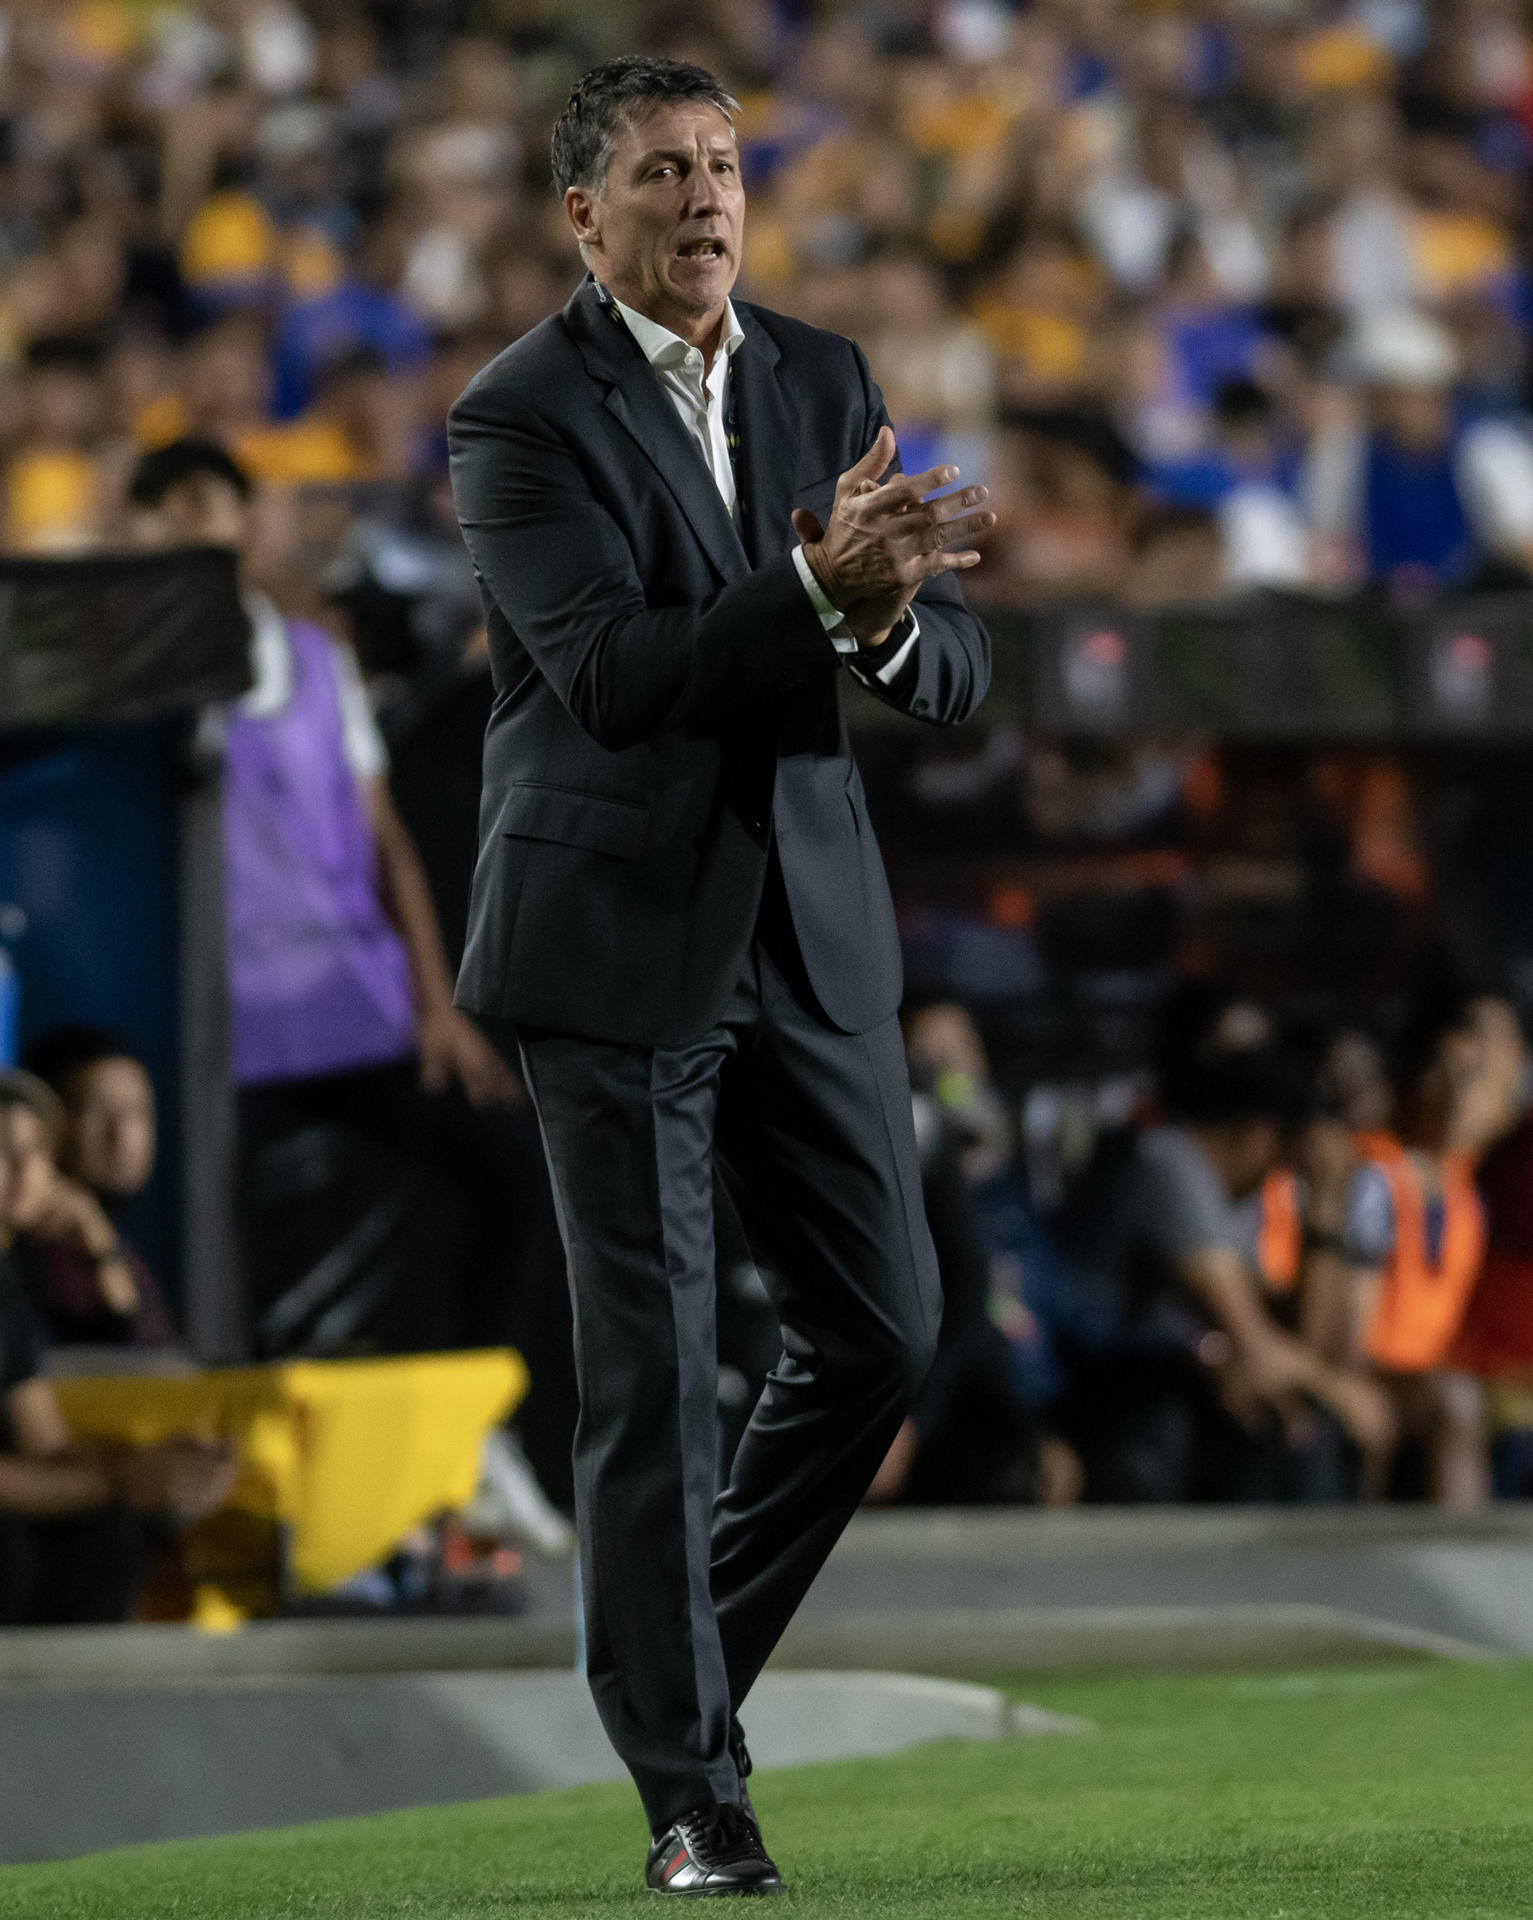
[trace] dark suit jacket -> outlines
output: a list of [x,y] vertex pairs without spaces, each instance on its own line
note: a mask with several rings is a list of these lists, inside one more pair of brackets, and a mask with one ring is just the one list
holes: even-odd
[[[793,919],[809,978],[831,1023],[864,1032],[896,1010],[902,981],[892,905],[838,703],[844,667],[793,566],[790,509],[802,505],[827,518],[837,477],[866,450],[886,416],[859,349],[844,339],[741,302],[732,377],[740,444],[738,532],[705,463],[636,342],[587,280],[562,311],[507,349],[477,375],[451,409],[448,424],[455,505],[484,596],[497,694],[486,738],[480,843],[458,1003],[471,1011],[599,1040],[672,1047],[697,1039],[716,1019],[745,962],[774,831]],[[921,589],[916,657],[879,697],[931,722],[959,722],[975,710],[989,682],[988,640],[949,576]]]

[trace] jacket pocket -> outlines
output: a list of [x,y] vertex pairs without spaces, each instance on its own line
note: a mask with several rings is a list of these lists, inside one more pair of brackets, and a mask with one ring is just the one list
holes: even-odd
[[511,788],[501,815],[501,830],[507,836],[546,841],[625,859],[638,858],[644,851],[650,814],[649,805],[559,787],[521,782]]

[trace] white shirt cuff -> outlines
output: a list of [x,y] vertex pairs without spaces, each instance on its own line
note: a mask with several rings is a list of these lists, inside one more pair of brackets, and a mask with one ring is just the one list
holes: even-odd
[[908,627],[908,631],[890,658],[870,672],[865,666],[849,664],[849,669],[861,679],[875,678],[882,684],[891,684],[903,668],[911,655],[919,635],[919,622],[913,608],[907,608],[900,624]]
[[[845,656],[859,652],[859,643],[846,623],[844,614],[829,601],[813,572],[801,544],[793,550],[793,562],[810,600],[836,650]],[[884,683],[891,682],[907,661],[919,635],[919,622],[911,607],[902,618],[901,625],[908,625],[909,631],[890,659],[878,666],[871,676]],[[860,667],[852,669],[865,681],[870,673]]]
[[827,634],[832,638],[838,652],[847,653],[856,651],[858,642],[846,623],[844,614],[830,602],[817,580],[800,543],[793,551],[793,560],[798,574]]

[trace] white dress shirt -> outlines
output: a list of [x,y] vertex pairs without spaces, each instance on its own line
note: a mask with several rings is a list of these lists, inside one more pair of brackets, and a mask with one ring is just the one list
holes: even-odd
[[[726,436],[727,390],[732,358],[745,338],[732,305],[727,301],[719,347],[706,374],[701,351],[658,323],[614,298],[613,302],[671,400],[680,420],[704,459],[732,520],[737,512],[737,487]],[[852,656],[859,647],[842,614],[824,594],[800,545],[792,552],[795,566],[808,596],[838,652]],[[891,658],[876,669],[876,678],[889,683],[906,663],[919,635],[918,621],[912,608],[905,617],[909,630]],[[865,680],[866,671],[848,661],[849,669]]]

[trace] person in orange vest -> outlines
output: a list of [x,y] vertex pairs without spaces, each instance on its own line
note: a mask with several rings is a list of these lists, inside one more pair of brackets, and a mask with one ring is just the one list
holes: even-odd
[[1398,1429],[1394,1445],[1373,1450],[1363,1473],[1366,1496],[1419,1491],[1441,1504],[1462,1508],[1478,1505],[1487,1491],[1482,1397],[1474,1380],[1449,1366],[1451,1350],[1480,1271],[1485,1245],[1484,1211],[1475,1183],[1475,1164],[1496,1130],[1487,1051],[1473,1020],[1471,1003],[1461,998],[1426,1010],[1403,1048],[1397,1127],[1358,1131],[1349,1142],[1355,1169],[1346,1189],[1345,1217],[1334,1236],[1310,1235],[1298,1284],[1312,1328],[1323,1322],[1354,1368],[1371,1376],[1389,1396]]
[[1259,1195],[1251,1236],[1253,1262],[1271,1312],[1332,1365],[1346,1365],[1353,1346],[1353,1256],[1371,1261],[1370,1243],[1356,1249],[1349,1245],[1350,1199],[1361,1166],[1354,1146],[1357,1136],[1388,1131],[1396,1105],[1381,1047],[1360,1027],[1343,1027],[1321,1051],[1315,1073],[1311,1110],[1293,1139],[1288,1157],[1268,1174]]

